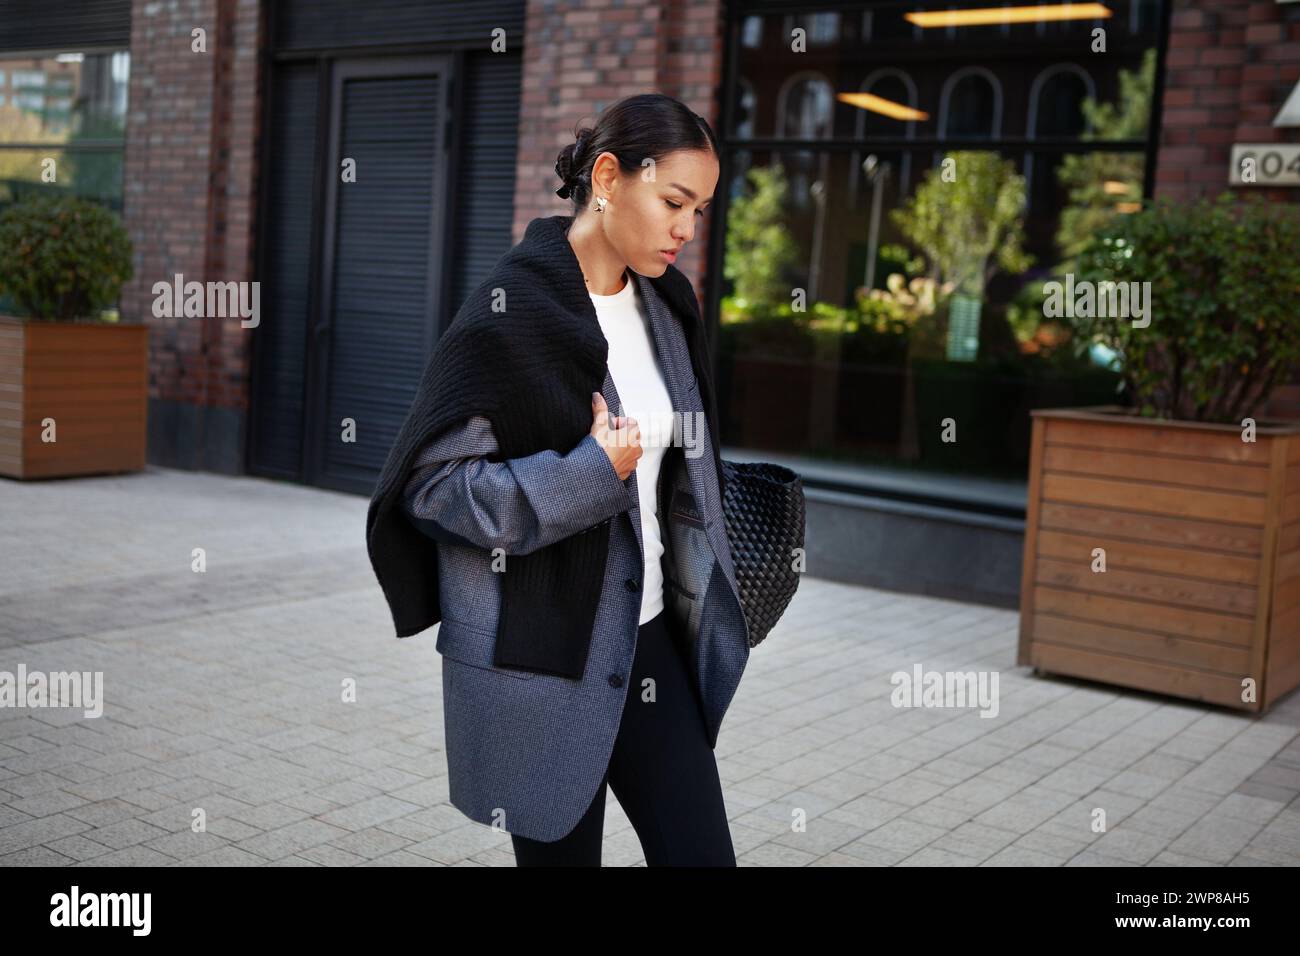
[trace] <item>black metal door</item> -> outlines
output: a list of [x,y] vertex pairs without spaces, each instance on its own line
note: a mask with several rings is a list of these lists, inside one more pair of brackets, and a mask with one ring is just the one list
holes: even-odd
[[414,58],[338,59],[332,68],[318,297],[308,338],[307,399],[304,417],[304,479],[312,484],[352,491],[370,491],[414,396],[435,336],[434,312],[440,296],[444,207],[450,57],[429,56]]
[[[257,263],[263,321],[251,335],[252,362],[247,465],[251,474],[370,494],[441,330],[512,242],[525,4],[520,0],[481,0],[475,6],[412,0],[285,0],[271,5],[259,179]],[[481,23],[500,23],[515,40],[507,54],[482,48]],[[355,160],[355,182],[343,182],[343,159]]]

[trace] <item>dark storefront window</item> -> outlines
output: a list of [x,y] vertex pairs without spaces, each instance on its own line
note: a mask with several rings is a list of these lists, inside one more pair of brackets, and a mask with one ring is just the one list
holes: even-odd
[[[113,51],[42,54],[0,52],[0,208],[32,191],[69,193],[97,200],[121,214],[123,201],[123,164],[129,68],[129,52]],[[53,168],[53,182],[43,171]]]
[[[967,24],[961,17],[975,10],[1052,10],[1038,3],[876,3],[791,14],[788,4],[741,3],[734,7],[729,53],[735,74],[723,136],[727,180],[718,356],[723,442],[734,447],[852,463],[1023,479],[1027,466],[1031,407],[1121,402],[1112,354],[1073,340],[1069,326],[1043,316],[1041,283],[1068,272],[1081,244],[1108,222],[1137,208],[1147,177],[1151,93],[1162,12],[1158,0],[1116,0],[1090,5],[1091,19]],[[949,11],[949,22],[929,26],[923,14]],[[944,419],[954,419],[956,443],[945,441]]]

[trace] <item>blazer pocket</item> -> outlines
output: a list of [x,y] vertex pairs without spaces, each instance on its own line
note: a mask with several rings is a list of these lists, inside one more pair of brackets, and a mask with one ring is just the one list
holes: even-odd
[[495,632],[479,626],[444,616],[440,623],[435,648],[441,655],[454,661],[487,670],[500,675],[522,680],[531,679],[537,675],[529,671],[498,667],[493,663],[496,637]]

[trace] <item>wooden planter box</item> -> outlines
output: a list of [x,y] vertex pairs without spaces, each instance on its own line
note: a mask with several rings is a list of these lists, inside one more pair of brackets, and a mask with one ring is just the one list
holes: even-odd
[[[18,478],[46,478],[141,470],[145,467],[147,431],[148,327],[142,324],[25,321],[0,315],[0,475]],[[54,420],[56,442],[41,441],[47,417]]]
[[[1300,423],[1259,421],[1256,443],[1243,442],[1239,426],[1144,420],[1117,405],[1034,410],[1017,663],[1043,670],[1262,713],[1300,683]],[[1093,573],[1093,548],[1105,549],[1106,572]],[[1244,678],[1254,678],[1256,700],[1242,702]]]

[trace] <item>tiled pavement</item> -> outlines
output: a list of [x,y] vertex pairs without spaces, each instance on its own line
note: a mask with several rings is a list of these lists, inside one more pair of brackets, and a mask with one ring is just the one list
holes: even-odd
[[[0,708],[0,864],[514,865],[508,836],[468,820],[447,803],[438,657],[433,630],[399,642],[363,549],[366,499],[288,484],[152,468],[138,475],[25,483],[0,478],[0,671],[103,671],[106,710],[96,719],[67,708]],[[1300,693],[1258,720],[1216,708],[1033,674],[1014,665],[1017,617],[1010,611],[847,586],[809,576],[777,631],[755,651],[716,748],[741,865],[1296,865],[1300,858]],[[997,670],[1001,691],[999,716],[983,719],[974,709],[894,708],[888,675],[919,663],[927,670]],[[605,865],[643,864],[639,842],[611,792],[606,811]],[[356,678],[356,703],[341,701],[345,679]],[[190,830],[196,807],[206,814],[206,833]],[[206,572],[192,571],[195,547],[205,549]],[[1097,808],[1105,811],[1106,832],[1092,830]]]

